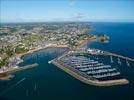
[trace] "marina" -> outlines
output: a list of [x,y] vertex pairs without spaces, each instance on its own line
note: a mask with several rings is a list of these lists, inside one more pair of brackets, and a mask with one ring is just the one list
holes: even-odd
[[80,50],[78,51],[73,51],[79,53],[84,53],[93,55],[93,59],[94,57],[97,61],[98,59],[99,58],[94,56],[108,56],[110,58],[110,62],[111,64],[115,62],[113,61],[115,57],[116,59],[116,60],[120,66],[122,63],[121,59],[122,60],[124,60],[125,61],[127,66],[131,66],[130,62],[132,62],[133,64],[134,60],[133,58],[126,57],[118,54],[117,54],[109,52],[103,50],[103,51],[98,49],[88,48],[86,51],[86,48],[80,48]]
[[[133,58],[133,50],[132,48],[133,42],[129,41],[124,41],[129,43],[127,45],[123,45],[123,47],[115,45],[117,43],[122,44],[125,39],[120,40],[122,36],[127,35],[125,34],[130,32],[124,32],[125,26],[123,29],[124,34],[119,31],[118,32],[119,26],[117,30],[116,28],[116,33],[111,32],[106,30],[104,33],[108,33],[108,37],[111,33],[110,39],[111,41],[107,45],[101,44],[107,48],[103,48],[100,44],[96,46],[91,45],[95,43],[91,43],[87,48],[96,48],[98,53],[90,54],[81,50],[77,51],[73,51],[70,54],[66,53],[59,53],[63,50],[60,48],[56,49],[54,48],[44,49],[31,53],[21,56],[24,61],[20,66],[21,67],[37,63],[39,67],[28,70],[18,71],[15,73],[13,73],[12,80],[6,81],[1,80],[0,85],[0,100],[16,100],[18,99],[23,100],[27,100],[31,99],[34,100],[38,100],[39,98],[47,100],[70,100],[74,99],[79,100],[100,100],[101,97],[104,100],[133,100],[134,86],[134,77],[131,77],[134,75],[133,70],[134,72],[134,65],[133,61],[123,59],[119,57],[121,64],[118,63],[118,56],[108,55],[105,54],[101,51],[107,51],[119,54]],[[71,63],[67,63],[69,58],[70,56],[74,57]],[[121,85],[127,79],[129,82],[129,84]],[[93,74],[87,74],[90,70]],[[66,64],[62,61],[61,61],[63,57]],[[101,32],[106,29],[102,29],[99,31]],[[13,85],[19,82],[19,84],[14,86]],[[120,32],[120,36],[116,37]],[[115,33],[115,40],[113,37]],[[101,24],[102,27],[105,24]],[[107,23],[106,26],[110,26]],[[129,38],[125,40],[130,40]],[[126,48],[129,50],[124,50]],[[78,54],[79,55],[75,55],[75,53]],[[56,64],[54,65],[50,63]],[[25,80],[22,78],[26,78]],[[112,86],[117,85],[119,86]],[[102,86],[104,87],[97,87]],[[110,86],[112,87],[105,87]],[[113,45],[110,44],[113,43]],[[94,50],[96,49],[91,49]],[[9,88],[12,87],[14,88]]]
[[[107,58],[110,58],[109,61],[109,62],[100,61],[99,59],[105,58],[105,56],[103,57],[102,55],[103,51],[91,49],[84,49],[81,51],[78,50],[74,51],[70,51],[67,53],[51,61],[49,61],[49,65],[51,63],[62,69],[76,78],[85,83],[94,85],[99,86],[107,86],[123,84],[127,84],[130,82],[125,78],[123,77],[121,73],[118,69],[117,67],[121,66],[121,58],[116,58],[117,60],[118,66],[114,64],[115,62],[114,63],[113,59],[111,55]],[[111,60],[112,58],[112,64],[114,65],[111,65]]]

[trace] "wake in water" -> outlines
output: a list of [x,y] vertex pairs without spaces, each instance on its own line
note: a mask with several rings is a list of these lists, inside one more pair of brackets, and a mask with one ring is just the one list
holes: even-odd
[[15,84],[14,84],[7,89],[1,93],[0,94],[1,97],[4,93],[5,94],[17,86],[25,80],[27,78],[22,78],[22,79]]

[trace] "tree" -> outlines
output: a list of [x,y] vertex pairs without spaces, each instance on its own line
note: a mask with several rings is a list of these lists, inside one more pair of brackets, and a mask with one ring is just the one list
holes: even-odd
[[0,61],[0,68],[3,66],[8,66],[9,62],[8,61],[9,58],[7,57],[3,59]]

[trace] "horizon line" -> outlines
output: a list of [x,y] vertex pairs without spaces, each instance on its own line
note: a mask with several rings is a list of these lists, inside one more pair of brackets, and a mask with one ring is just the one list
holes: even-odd
[[0,22],[0,24],[8,24],[15,23],[13,24],[18,23],[54,23],[59,22],[57,23],[68,22],[106,22],[110,23],[108,22],[113,23],[134,23],[134,21],[21,21],[19,22]]

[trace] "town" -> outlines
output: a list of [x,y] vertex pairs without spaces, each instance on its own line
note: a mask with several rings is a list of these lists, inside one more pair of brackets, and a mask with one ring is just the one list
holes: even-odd
[[68,48],[73,49],[77,48],[82,45],[87,41],[95,41],[108,42],[109,38],[108,36],[104,35],[94,35],[89,33],[93,30],[90,27],[89,23],[83,22],[81,23],[77,22],[64,22],[58,23],[54,22],[56,23],[19,23],[5,24],[1,24],[0,29],[0,73],[4,73],[11,70],[18,68],[18,64],[23,61],[21,58],[21,56],[28,53],[33,53],[31,52],[35,51],[48,47],[70,47]]

